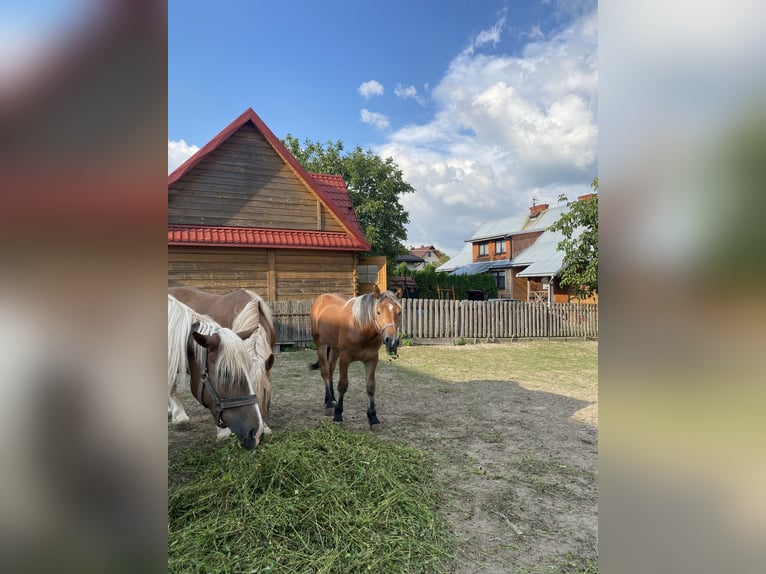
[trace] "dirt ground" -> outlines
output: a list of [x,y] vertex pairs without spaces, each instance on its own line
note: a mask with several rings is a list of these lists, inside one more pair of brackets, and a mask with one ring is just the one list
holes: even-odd
[[[557,386],[555,382],[522,383],[486,375],[486,369],[478,369],[478,378],[425,374],[421,366],[432,347],[401,348],[399,360],[390,361],[382,356],[377,372],[376,408],[381,421],[380,437],[427,451],[436,459],[437,478],[444,486],[444,510],[458,538],[454,573],[597,573],[597,411],[595,381],[587,383],[594,388],[574,392],[567,384],[558,392],[538,389]],[[323,405],[324,389],[318,371],[309,371],[307,365],[316,358],[313,350],[278,353],[274,374],[274,394],[267,422],[275,433],[314,427],[326,417]],[[190,444],[215,443],[215,431],[210,414],[192,399],[187,387],[180,394],[193,425],[184,431],[169,427],[169,458]],[[357,363],[350,368],[350,387],[346,395],[343,428],[355,432],[368,432],[363,367]],[[501,363],[495,371],[514,372]],[[466,346],[449,352],[460,353]]]

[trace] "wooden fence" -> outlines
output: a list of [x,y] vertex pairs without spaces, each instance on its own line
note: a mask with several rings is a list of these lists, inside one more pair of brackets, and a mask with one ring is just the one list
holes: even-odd
[[[427,299],[404,299],[401,332],[414,339],[479,340],[526,338],[598,338],[598,306],[594,304],[551,303],[550,308],[547,303],[533,303],[505,300],[479,301],[454,301]],[[280,344],[293,344],[303,347],[311,341],[309,314],[312,301],[279,301],[271,303]]]

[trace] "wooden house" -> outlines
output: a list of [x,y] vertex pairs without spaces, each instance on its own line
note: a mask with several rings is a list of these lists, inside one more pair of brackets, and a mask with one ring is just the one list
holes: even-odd
[[239,288],[253,289],[268,301],[311,299],[323,292],[338,292],[353,296],[372,288],[372,280],[379,279],[385,289],[385,265],[373,258],[372,263],[359,256],[371,248],[357,220],[343,177],[308,173],[252,109],[248,109],[168,177],[168,285],[194,286],[213,292],[224,292]]

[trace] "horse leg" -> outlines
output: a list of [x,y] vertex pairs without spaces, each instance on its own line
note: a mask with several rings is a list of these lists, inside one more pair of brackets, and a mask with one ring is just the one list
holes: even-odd
[[326,408],[333,408],[336,404],[336,398],[332,382],[336,365],[339,357],[339,351],[332,349],[328,349],[329,380],[330,383],[329,388],[329,402],[326,396]]
[[378,356],[364,363],[367,381],[366,384],[366,390],[368,398],[368,407],[367,414],[371,430],[381,423],[380,422],[376,414],[374,398],[376,384],[375,377],[375,372],[378,361]]
[[336,403],[333,387],[332,375],[334,364],[329,361],[330,349],[325,345],[317,345],[317,353],[321,376],[325,384],[325,408],[330,409],[334,407]]
[[335,413],[332,421],[339,423],[343,421],[343,401],[344,395],[348,387],[348,369],[350,361],[342,353],[339,358],[339,377],[338,384],[339,396],[338,401],[335,407]]
[[183,405],[177,395],[177,379],[179,375],[177,375],[172,382],[169,389],[169,413],[171,421],[174,426],[187,426],[190,422],[190,418],[186,413]]

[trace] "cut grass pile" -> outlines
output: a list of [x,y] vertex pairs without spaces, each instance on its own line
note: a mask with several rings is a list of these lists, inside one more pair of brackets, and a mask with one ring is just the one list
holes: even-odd
[[252,452],[241,450],[233,440],[225,446],[197,452],[188,452],[170,464],[169,474],[177,485],[170,488],[168,517],[168,572],[238,573],[259,572],[442,572],[451,559],[452,535],[438,509],[438,487],[434,482],[432,460],[422,451],[385,442],[372,433],[354,434],[328,422],[315,429],[274,435]]

